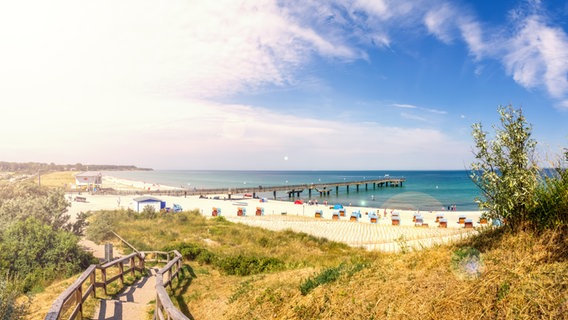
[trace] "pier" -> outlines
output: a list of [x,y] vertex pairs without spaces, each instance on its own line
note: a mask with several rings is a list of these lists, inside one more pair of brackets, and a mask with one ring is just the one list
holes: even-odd
[[256,199],[258,193],[272,193],[274,199],[277,199],[277,192],[284,192],[290,198],[300,197],[303,192],[307,190],[307,196],[311,199],[313,192],[322,196],[328,196],[334,191],[336,195],[339,193],[340,188],[344,188],[348,194],[353,186],[358,193],[362,187],[366,192],[370,188],[375,189],[385,187],[402,187],[407,178],[401,177],[379,177],[381,178],[353,181],[349,181],[288,185],[264,186],[250,186],[234,188],[214,188],[192,189],[167,190],[159,191],[137,191],[133,193],[138,194],[169,195],[179,196],[198,195],[226,194],[229,199],[235,195],[241,195],[248,194]]

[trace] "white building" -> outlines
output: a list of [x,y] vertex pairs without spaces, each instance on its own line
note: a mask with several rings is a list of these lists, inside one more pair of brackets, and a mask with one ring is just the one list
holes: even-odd
[[90,171],[86,171],[88,172],[83,172],[76,175],[75,176],[75,184],[78,186],[102,185],[102,173],[98,172]]
[[160,211],[160,210],[165,208],[166,202],[154,197],[148,196],[142,196],[133,199],[132,208],[134,211],[138,212],[142,212],[146,206],[150,206],[154,208],[156,212]]

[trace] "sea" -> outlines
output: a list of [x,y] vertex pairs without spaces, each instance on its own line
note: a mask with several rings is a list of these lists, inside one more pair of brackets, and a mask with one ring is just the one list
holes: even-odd
[[[299,198],[306,202],[311,200],[320,203],[338,204],[377,208],[386,208],[410,210],[424,210],[428,211],[439,210],[475,211],[480,210],[475,199],[481,195],[479,190],[469,177],[470,171],[464,170],[432,171],[271,171],[203,170],[154,170],[150,171],[109,171],[102,174],[119,178],[157,184],[196,190],[208,188],[231,188],[280,186],[287,185],[312,184],[357,181],[376,179],[387,176],[393,178],[403,177],[407,180],[399,187],[374,187],[370,183],[367,189],[362,184],[357,192],[355,186],[350,186],[349,191],[344,187],[340,187],[337,195],[334,187],[330,194],[322,196],[316,192],[312,192],[312,197],[308,200],[308,191],[304,189]],[[280,191],[277,195],[277,200],[296,201],[297,197],[289,198],[287,194]],[[264,194],[257,194],[258,197],[274,198],[272,192]]]

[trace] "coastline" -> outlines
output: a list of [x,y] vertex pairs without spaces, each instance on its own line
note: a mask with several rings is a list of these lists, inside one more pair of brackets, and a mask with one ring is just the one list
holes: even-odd
[[[166,202],[166,207],[171,207],[175,204],[181,205],[184,211],[196,210],[205,217],[212,217],[213,208],[220,210],[220,215],[233,222],[243,223],[276,231],[290,229],[297,232],[304,232],[315,236],[345,243],[351,246],[363,247],[369,250],[378,250],[390,252],[400,251],[404,245],[419,248],[447,242],[476,233],[482,211],[443,211],[403,210],[388,208],[374,208],[355,206],[345,206],[345,215],[337,220],[332,219],[335,211],[331,205],[317,204],[295,204],[289,201],[258,199],[254,198],[224,199],[225,195],[202,197],[196,196],[158,196],[159,199]],[[87,194],[85,202],[73,202],[68,212],[73,219],[80,212],[133,208],[133,198],[138,196],[127,196]],[[174,190],[179,188],[104,176],[102,185],[105,189],[111,187],[117,190],[164,190]],[[475,228],[466,230],[458,221],[461,216],[471,219]],[[447,221],[447,228],[439,228],[435,218],[442,214]],[[412,218],[419,213],[427,226],[417,227]],[[392,214],[398,214],[400,218],[400,225],[392,226]],[[356,221],[350,221],[351,213],[360,211],[360,218]],[[372,213],[377,215],[377,223],[370,223]],[[257,208],[263,209],[263,215],[258,217],[255,213]],[[244,216],[238,216],[239,207],[246,212]],[[315,218],[316,211],[322,214],[322,218]],[[68,199],[72,200],[73,195],[69,194]]]

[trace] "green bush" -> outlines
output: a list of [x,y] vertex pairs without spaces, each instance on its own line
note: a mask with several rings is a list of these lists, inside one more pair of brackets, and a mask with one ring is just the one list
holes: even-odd
[[555,228],[562,225],[566,226],[568,223],[568,170],[559,168],[549,173],[549,175],[545,176],[541,184],[535,189],[535,205],[532,211],[531,218],[532,222],[540,229]]
[[0,319],[10,319],[14,320],[23,319],[27,308],[27,304],[19,303],[17,299],[21,294],[20,290],[15,286],[13,282],[3,278],[0,273]]
[[300,284],[300,291],[302,295],[306,295],[314,289],[319,286],[325,284],[337,281],[341,276],[345,274],[349,277],[369,266],[369,262],[362,261],[354,264],[348,265],[344,263],[341,264],[336,267],[327,268],[323,270],[318,274],[314,276],[309,277]]
[[269,257],[262,257],[238,255],[237,256],[233,256],[216,259],[215,265],[227,274],[232,275],[246,276],[250,275],[283,270],[285,266],[284,262],[280,259]]
[[343,269],[343,265],[340,265],[336,267],[327,268],[322,271],[314,277],[308,277],[300,286],[301,295],[305,295],[320,285],[336,281],[339,277],[341,273],[341,269]]
[[113,210],[111,211],[101,211],[91,216],[89,220],[89,226],[86,232],[87,238],[97,243],[101,243],[107,240],[111,239],[115,237],[111,230],[116,228],[119,222],[127,216],[130,215],[130,211],[120,210]]
[[55,231],[49,226],[34,218],[29,218],[24,221],[19,221],[11,224],[1,237],[0,246],[0,270],[19,276],[23,292],[28,292],[35,288],[40,288],[49,281],[61,276],[67,277],[84,269],[92,263],[96,263],[91,255],[82,250],[78,244],[78,237],[66,231]]
[[193,243],[184,242],[184,243],[175,244],[166,246],[161,250],[165,251],[178,250],[183,257],[185,259],[199,262],[201,264],[210,264],[213,262],[215,255],[205,248],[197,244]]

